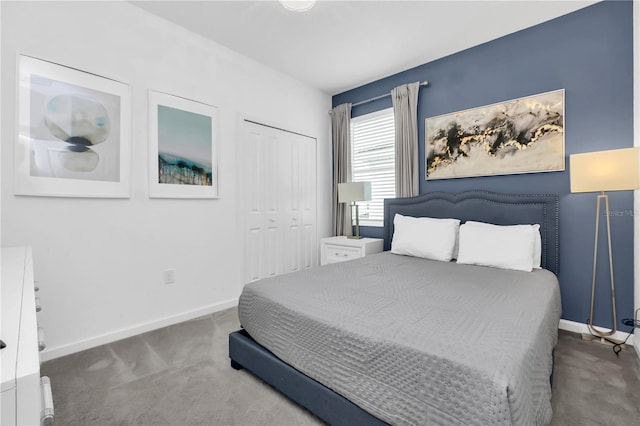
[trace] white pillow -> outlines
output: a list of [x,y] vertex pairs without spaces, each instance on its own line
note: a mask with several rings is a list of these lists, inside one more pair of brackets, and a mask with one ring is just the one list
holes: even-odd
[[459,252],[457,262],[461,264],[471,264],[531,272],[533,268],[533,261],[535,234],[532,226],[501,226],[488,224],[480,226],[476,224],[465,224],[460,226],[459,239]]
[[[504,226],[523,227],[531,227],[534,233],[534,240],[533,263],[533,269],[541,269],[542,241],[541,243],[540,224],[527,225],[529,224],[523,224],[521,225],[506,225]],[[468,221],[464,223],[473,226],[482,226],[491,227],[502,226],[500,225],[496,225],[483,222],[472,221]]]
[[460,221],[456,219],[440,219],[423,217],[419,218],[397,214],[394,217],[394,232],[391,247],[391,253],[406,255],[442,261],[450,261],[453,255],[454,247],[456,243],[458,229],[460,225]]

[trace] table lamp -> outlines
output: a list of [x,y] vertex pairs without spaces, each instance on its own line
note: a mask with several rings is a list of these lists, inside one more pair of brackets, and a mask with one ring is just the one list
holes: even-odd
[[[616,307],[613,262],[611,240],[609,203],[608,196],[605,191],[633,190],[640,188],[639,163],[639,147],[595,152],[570,155],[570,177],[572,193],[589,192],[599,192],[596,201],[596,218],[590,312],[588,328],[594,336],[603,338],[614,335],[617,330]],[[613,328],[609,331],[603,331],[596,329],[593,325],[594,303],[595,296],[597,253],[599,234],[600,209],[603,201],[605,205],[609,262]]]
[[357,201],[367,201],[371,200],[371,182],[350,182],[348,183],[338,183],[338,202],[343,203],[352,203],[352,206],[355,206],[356,225],[355,226],[355,236],[351,236],[347,238],[361,239],[359,228],[359,213]]

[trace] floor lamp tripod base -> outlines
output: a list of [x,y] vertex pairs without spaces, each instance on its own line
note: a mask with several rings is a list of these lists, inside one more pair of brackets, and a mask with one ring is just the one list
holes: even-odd
[[[623,342],[611,337],[617,332],[616,306],[613,264],[610,224],[610,215],[608,195],[602,192],[597,197],[595,235],[593,265],[590,311],[589,324],[588,322],[589,333],[582,333],[583,340],[595,341],[600,343],[609,344],[620,344]],[[609,262],[610,280],[612,315],[613,326],[611,330],[603,331],[594,327],[593,323],[594,309],[597,266],[597,262],[600,213],[600,207],[604,200],[607,231],[607,238]]]
[[627,344],[624,344],[624,341],[610,337],[602,337],[595,334],[587,333],[582,333],[582,340],[587,341],[598,343],[611,346],[615,344],[620,345],[621,349],[626,349]]

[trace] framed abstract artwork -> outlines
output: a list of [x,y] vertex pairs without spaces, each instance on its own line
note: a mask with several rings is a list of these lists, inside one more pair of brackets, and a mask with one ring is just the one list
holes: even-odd
[[564,139],[564,89],[429,118],[425,122],[426,153],[425,170],[425,178],[429,180],[498,175],[560,171],[565,170]]
[[216,107],[192,100],[155,91],[149,91],[149,132],[150,142],[149,146],[150,198],[218,198],[217,132],[218,120]]
[[15,154],[15,193],[19,195],[82,197],[128,198],[130,194],[130,88],[126,84],[90,73],[19,54],[18,115],[18,127]]

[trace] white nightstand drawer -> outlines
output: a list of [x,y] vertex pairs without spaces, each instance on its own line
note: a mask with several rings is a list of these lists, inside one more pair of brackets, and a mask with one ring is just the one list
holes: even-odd
[[349,247],[336,245],[326,244],[324,247],[326,259],[327,263],[333,263],[340,262],[357,258],[362,257],[362,252],[361,248],[355,247]]
[[367,255],[383,251],[383,240],[374,238],[351,239],[344,236],[337,236],[335,237],[329,237],[321,239],[321,265],[324,265],[351,260],[367,256]]

